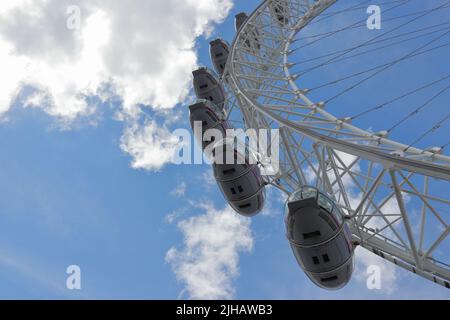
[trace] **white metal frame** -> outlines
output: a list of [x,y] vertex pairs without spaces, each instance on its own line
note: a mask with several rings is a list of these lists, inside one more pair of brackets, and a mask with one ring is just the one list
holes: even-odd
[[[314,184],[331,195],[346,213],[356,243],[385,259],[422,277],[449,288],[450,272],[448,252],[443,252],[444,258],[433,257],[446,240],[450,230],[445,214],[450,215],[450,204],[449,195],[432,194],[431,190],[442,189],[442,185],[450,191],[450,157],[434,151],[424,150],[408,146],[354,126],[345,119],[339,119],[327,112],[323,103],[315,103],[308,98],[306,90],[298,87],[298,76],[290,74],[290,47],[298,33],[316,17],[338,0],[265,0],[249,17],[236,35],[222,81],[230,95],[229,102],[241,112],[247,128],[280,128],[281,144],[280,173],[267,180],[274,186],[290,194],[304,184]],[[270,5],[288,4],[289,22],[285,24],[279,23],[271,14]],[[407,202],[412,199],[421,205],[419,222],[412,222],[412,210]],[[437,229],[430,233],[430,223],[436,223]],[[255,34],[260,47],[254,48]],[[438,183],[441,188],[432,188],[432,183]]]

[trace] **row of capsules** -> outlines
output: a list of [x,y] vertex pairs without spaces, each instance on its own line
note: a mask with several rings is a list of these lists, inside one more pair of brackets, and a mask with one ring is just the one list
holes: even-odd
[[[224,197],[233,209],[241,215],[248,217],[254,216],[262,210],[265,200],[265,183],[257,162],[252,157],[251,153],[245,149],[243,153],[233,140],[227,139],[227,130],[233,129],[228,119],[226,93],[220,79],[224,77],[227,61],[230,54],[230,46],[224,39],[216,39],[210,43],[210,55],[215,72],[205,67],[193,71],[193,86],[198,101],[189,107],[190,115],[190,122],[197,142],[208,157],[212,154],[212,163],[214,176]],[[246,13],[241,13],[236,16],[235,23],[237,32],[248,17]],[[214,139],[218,132],[225,139],[219,140]]]

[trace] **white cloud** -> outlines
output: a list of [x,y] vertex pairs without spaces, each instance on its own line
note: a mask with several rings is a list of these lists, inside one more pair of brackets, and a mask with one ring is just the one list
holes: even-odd
[[276,217],[283,214],[284,207],[287,196],[283,192],[278,189],[269,186],[266,190],[266,196],[264,208],[262,210],[259,214],[263,216],[270,217]]
[[0,78],[0,84],[3,90],[0,96],[0,113],[8,110],[15,97],[24,86],[30,86],[38,90],[27,102],[27,106],[40,107],[50,115],[57,117],[69,122],[78,116],[92,114],[94,109],[86,103],[84,96],[89,95],[95,95],[97,90],[107,78],[103,77],[102,51],[110,38],[109,19],[101,10],[91,11],[84,21],[82,30],[74,32],[66,28],[66,10],[68,6],[67,1],[24,1],[13,7],[2,11],[0,18],[0,67],[2,71]]
[[[100,102],[122,101],[122,109],[117,111],[117,119],[128,122],[121,141],[121,148],[133,157],[132,167],[158,171],[170,159],[175,143],[165,126],[158,126],[153,120],[139,126],[138,121],[142,105],[148,106],[164,114],[178,104],[189,100],[192,72],[197,66],[195,40],[202,35],[210,35],[212,24],[221,22],[228,14],[232,6],[232,0],[170,0],[160,1],[132,0],[128,1],[114,0],[106,1],[92,0],[21,0],[17,1],[1,1],[0,9],[0,119],[5,120],[10,109],[14,103],[25,108],[39,108],[60,121],[64,128],[71,127],[75,120],[89,118],[88,124],[95,123],[90,120],[97,110],[97,103],[89,102],[87,98],[94,96],[100,98]],[[68,12],[68,8],[76,5],[81,11],[80,29],[70,30],[66,25],[73,12]],[[178,115],[174,110],[169,115]],[[167,124],[175,119],[166,119]]]
[[198,178],[198,179],[207,190],[211,190],[211,188],[217,185],[216,179],[215,179],[213,170],[211,169],[213,168],[207,168]]
[[179,150],[181,143],[177,137],[171,134],[171,132],[164,126],[159,126],[154,120],[146,120],[143,125],[135,122],[127,128],[126,128],[122,137],[120,147],[127,153],[132,156],[131,166],[136,169],[142,169],[155,171],[159,170],[167,163],[171,162],[175,153]]
[[205,210],[205,214],[189,218],[178,223],[178,227],[184,234],[184,248],[178,249],[173,247],[167,252],[166,259],[171,265],[178,279],[184,283],[185,289],[191,299],[230,299],[234,297],[234,291],[233,281],[238,275],[239,252],[250,252],[253,246],[253,240],[250,228],[250,220],[239,216],[228,205],[225,209],[219,210],[215,209],[211,204],[202,204],[201,209]]
[[357,280],[361,282],[366,283],[368,277],[367,272],[367,268],[370,266],[377,266],[380,271],[381,287],[378,292],[386,294],[390,294],[394,293],[397,288],[397,266],[387,261],[367,250],[361,247],[357,247],[355,254],[356,266],[354,275]]
[[187,213],[190,210],[186,207],[182,207],[175,210],[168,214],[165,218],[165,222],[169,224],[171,224],[177,220],[183,215]]
[[171,195],[177,197],[183,197],[185,195],[187,187],[186,183],[184,181],[180,183],[172,190]]
[[[28,105],[39,106],[49,114],[68,122],[80,116],[92,114],[95,110],[86,103],[85,96],[96,95],[104,83],[113,83],[118,95],[123,99],[125,109],[132,114],[137,104],[146,104],[158,109],[173,108],[177,103],[186,99],[190,87],[191,71],[198,64],[194,45],[197,37],[211,31],[211,23],[219,22],[225,18],[232,6],[232,0],[175,0],[157,1],[135,0],[128,1],[112,0],[108,1],[90,0],[24,0],[20,1],[3,1],[0,5],[0,68],[2,72],[0,79],[0,115],[8,110],[17,95],[24,86],[33,86],[40,92],[28,101]],[[77,5],[81,10],[81,30],[67,29],[67,7]]]
[[[380,269],[381,275],[381,286],[380,293],[390,294],[394,293],[397,288],[398,275],[396,270],[398,267],[386,260],[363,248],[358,247],[355,252],[356,265],[355,276],[357,280],[365,283],[367,279],[366,269],[370,266],[376,266]],[[399,209],[395,197],[387,201],[385,205],[380,208],[384,214],[399,214]],[[373,217],[366,225],[366,227],[380,230],[386,226],[386,221],[380,217]],[[354,209],[359,203],[363,195],[360,194],[351,196],[350,201]],[[397,241],[397,239],[394,233],[388,228],[384,230],[381,234]],[[386,216],[387,221],[392,221],[397,217],[391,216]]]

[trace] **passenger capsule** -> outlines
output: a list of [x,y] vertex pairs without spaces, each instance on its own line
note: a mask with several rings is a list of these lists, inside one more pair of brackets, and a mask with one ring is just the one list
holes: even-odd
[[305,186],[291,195],[287,201],[285,222],[287,231],[287,236],[294,254],[299,265],[313,282],[320,287],[327,289],[339,289],[346,285],[350,279],[353,271],[353,246],[351,242],[351,234],[348,226],[341,211],[333,201],[315,188]]
[[212,102],[217,106],[224,109],[225,97],[225,92],[222,86],[215,76],[213,72],[206,68],[202,67],[200,69],[193,71],[193,80],[194,88],[196,95],[198,99],[203,99],[208,100]]
[[210,43],[210,54],[212,62],[217,73],[222,76],[224,72],[230,50],[229,44],[225,41],[221,39],[217,39],[211,42]]
[[271,1],[269,5],[272,16],[276,19],[277,23],[282,27],[285,27],[289,22],[289,9],[288,4],[286,0],[278,0],[274,1]]
[[[234,210],[241,215],[248,217],[254,216],[261,211],[264,205],[265,197],[265,184],[257,164],[250,163],[248,155],[245,156],[240,153],[231,145],[223,145],[223,148],[217,148],[213,150],[217,152],[223,150],[223,160],[229,160],[213,164],[213,169],[215,178],[225,198]],[[221,157],[216,155],[216,159]]]
[[[243,34],[245,35],[243,36],[248,38],[245,40],[245,44],[247,48],[253,50],[251,51],[255,51],[260,50],[261,47],[259,37],[259,31],[254,27],[249,27],[248,30],[247,34]],[[237,32],[240,32],[239,31],[245,22],[248,18],[247,14],[245,12],[241,12],[235,16],[235,27]]]
[[[216,137],[212,137],[204,139],[205,132],[210,129],[218,129],[224,139],[226,136],[226,130],[232,128],[229,124],[225,119],[226,117],[224,111],[213,103],[208,100],[199,100],[198,102],[190,106],[189,105],[190,115],[190,121],[191,127],[193,131],[197,142],[202,146],[202,151],[212,143],[216,141]],[[201,129],[196,126],[201,125]]]
[[246,20],[247,20],[248,16],[245,12],[240,12],[242,13],[238,13],[235,17],[235,26],[236,32],[238,32]]

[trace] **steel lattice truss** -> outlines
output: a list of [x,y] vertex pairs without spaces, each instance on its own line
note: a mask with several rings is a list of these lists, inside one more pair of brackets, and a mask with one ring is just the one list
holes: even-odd
[[[434,150],[423,150],[392,141],[381,135],[365,131],[353,125],[346,119],[339,119],[327,112],[324,103],[311,101],[306,90],[298,85],[298,77],[291,74],[290,47],[304,27],[337,1],[333,0],[310,1],[306,0],[265,0],[252,14],[239,31],[234,41],[222,81],[227,90],[230,113],[237,112],[243,118],[246,128],[280,128],[280,174],[267,178],[269,183],[289,194],[303,185],[314,185],[331,195],[347,215],[355,241],[375,254],[408,270],[448,288],[450,279],[449,253],[445,249],[444,245],[450,230],[449,222],[450,208],[449,192],[450,188],[450,158]],[[272,8],[278,5],[288,7],[287,19],[283,21],[277,20]]]

